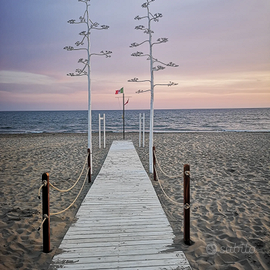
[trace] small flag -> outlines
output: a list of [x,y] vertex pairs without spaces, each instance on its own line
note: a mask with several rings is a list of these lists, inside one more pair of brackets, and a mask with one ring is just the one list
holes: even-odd
[[129,100],[129,98],[124,104],[124,105],[128,104]]
[[120,90],[116,90],[115,94],[119,94],[123,93],[123,86]]

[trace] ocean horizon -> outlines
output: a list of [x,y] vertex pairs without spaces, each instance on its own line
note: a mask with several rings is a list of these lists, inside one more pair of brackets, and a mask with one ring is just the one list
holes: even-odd
[[[235,109],[156,109],[154,112],[154,132],[249,132],[270,132],[270,108],[237,108]],[[60,110],[58,111],[0,111],[0,134],[17,134],[40,133],[87,133],[88,117],[87,110],[75,110],[65,111]],[[92,132],[98,132],[99,128],[99,116],[105,114],[105,124],[106,132],[122,132],[123,128],[123,114],[122,110],[92,110]],[[125,110],[125,132],[139,132],[139,114],[145,114],[145,131],[149,133],[149,120],[150,110]]]

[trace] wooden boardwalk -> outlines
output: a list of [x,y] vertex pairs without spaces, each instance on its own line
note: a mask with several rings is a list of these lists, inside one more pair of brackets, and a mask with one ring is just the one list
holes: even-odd
[[128,141],[114,141],[109,151],[108,155],[100,172],[84,200],[76,216],[78,220],[68,230],[59,248],[64,252],[55,256],[49,269],[148,269],[191,269],[183,252],[176,249],[173,245],[173,233],[150,180],[142,165],[132,142]]

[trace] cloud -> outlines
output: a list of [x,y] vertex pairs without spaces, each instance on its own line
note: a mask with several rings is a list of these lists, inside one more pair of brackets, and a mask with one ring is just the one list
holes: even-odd
[[1,71],[0,72],[0,83],[7,84],[15,84],[42,85],[50,85],[54,83],[55,81],[54,79],[48,76],[40,74],[37,74],[19,71],[13,71],[3,70]]
[[[268,34],[270,22],[269,15],[270,2],[263,0],[218,1],[214,0],[165,1],[157,0],[150,5],[152,13],[161,12],[163,16],[159,23],[153,23],[153,41],[162,36],[168,38],[168,43],[155,46],[153,50],[153,56],[163,62],[175,62],[180,67],[167,69],[154,73],[155,84],[172,82],[177,82],[178,86],[171,87],[161,86],[155,88],[155,108],[164,108],[164,99],[168,108],[215,106],[269,106],[270,35]],[[0,5],[0,28],[2,36],[0,47],[0,97],[2,104],[5,96],[5,103],[16,101],[16,110],[20,103],[22,109],[35,108],[40,101],[38,108],[45,105],[52,109],[52,103],[48,100],[53,100],[55,109],[72,108],[72,101],[75,109],[85,106],[87,98],[87,77],[67,77],[66,73],[73,72],[77,68],[81,68],[81,64],[77,63],[79,58],[86,58],[85,51],[67,52],[62,48],[67,45],[73,46],[76,41],[80,39],[79,33],[85,29],[85,25],[71,25],[66,22],[70,19],[77,19],[84,13],[84,4],[75,1],[57,0],[48,0],[43,2],[24,1],[2,1]],[[149,83],[127,83],[129,79],[137,77],[141,80],[150,79],[149,62],[146,58],[132,57],[130,54],[138,50],[147,53],[149,49],[146,43],[137,49],[128,47],[131,43],[143,41],[147,37],[143,32],[134,29],[137,24],[146,24],[145,19],[139,22],[133,18],[138,15],[143,16],[146,10],[141,7],[143,0],[125,1],[102,0],[91,3],[90,14],[91,20],[111,26],[107,31],[94,31],[91,35],[91,53],[97,53],[104,49],[113,51],[112,58],[96,57],[91,58],[91,91],[93,98],[93,108],[117,108],[118,101],[114,96],[114,90],[124,87],[126,95],[134,95],[128,108],[149,108],[150,94],[135,95],[138,89],[149,89]],[[253,96],[249,100],[245,95]]]

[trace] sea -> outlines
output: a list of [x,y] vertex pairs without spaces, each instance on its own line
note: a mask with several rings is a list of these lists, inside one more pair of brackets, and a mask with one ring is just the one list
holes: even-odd
[[[154,110],[154,132],[163,132],[167,133],[172,132],[270,132],[270,108],[258,108],[244,109],[186,109],[164,110]],[[4,111],[0,112],[0,134],[54,133],[87,133],[88,119],[88,115],[87,111],[81,110],[76,111]],[[102,118],[105,113],[105,126],[106,132],[123,132],[123,112],[120,110],[92,110],[92,132],[98,132],[99,128],[99,114]],[[150,114],[149,110],[125,110],[125,132],[139,132],[139,115],[145,114],[145,131],[149,132],[149,122]],[[103,130],[103,119],[101,123]]]

